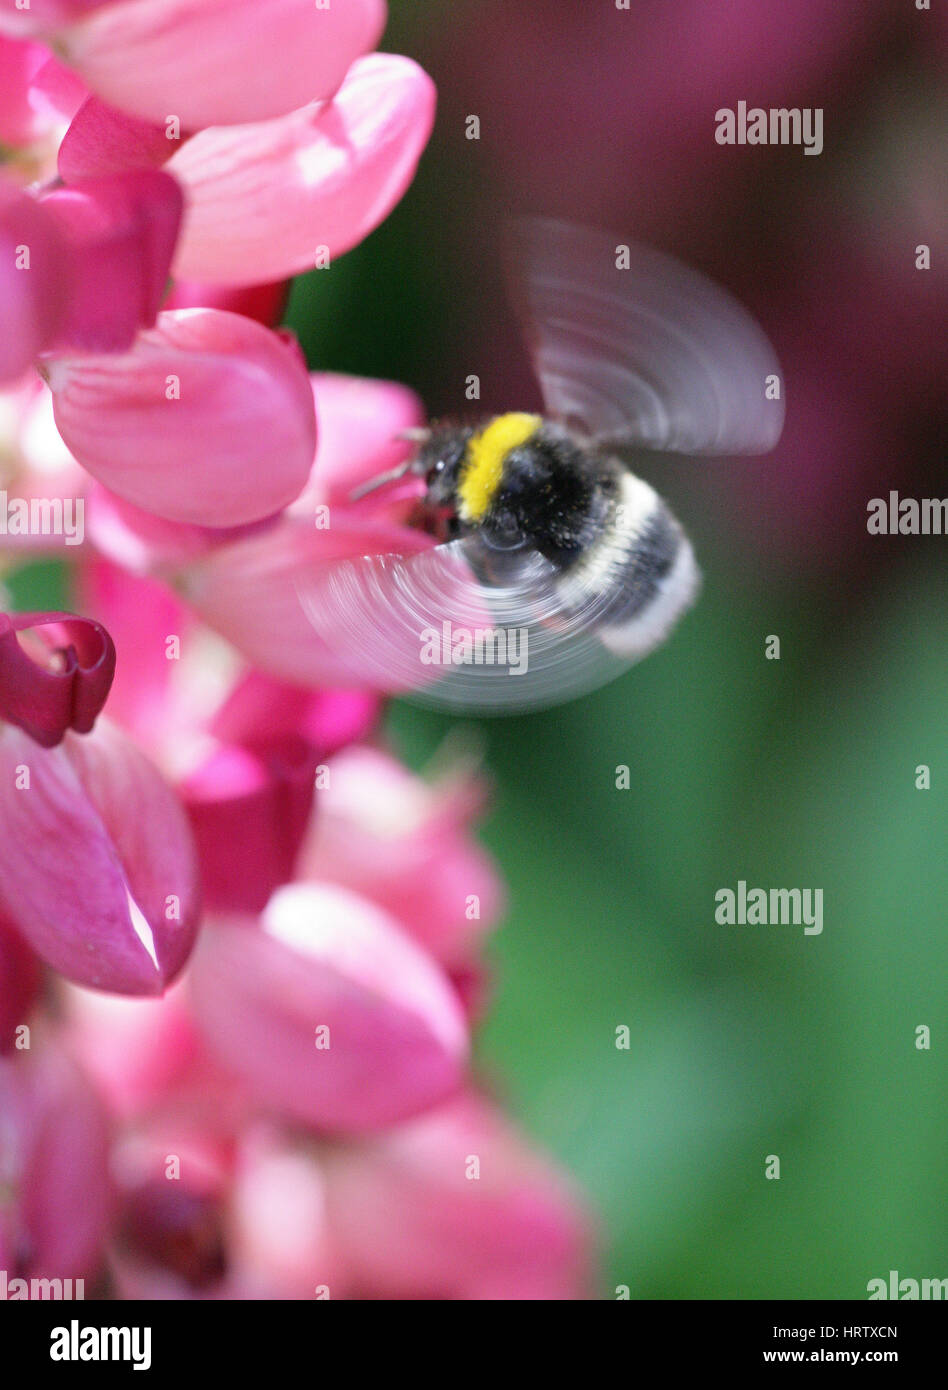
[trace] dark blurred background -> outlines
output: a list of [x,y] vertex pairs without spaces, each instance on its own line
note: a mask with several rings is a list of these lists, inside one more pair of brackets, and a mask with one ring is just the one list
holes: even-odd
[[[865,1297],[870,1278],[948,1276],[948,954],[945,816],[948,781],[948,537],[867,535],[867,501],[892,489],[913,497],[945,496],[946,148],[946,18],[903,0],[685,0],[618,11],[610,0],[394,0],[384,47],[412,55],[436,78],[441,100],[435,136],[408,197],[381,229],[332,271],[297,282],[290,313],[314,366],[405,380],[421,393],[432,415],[463,410],[465,376],[480,375],[484,409],[531,406],[539,399],[502,294],[497,248],[502,220],[513,212],[551,213],[603,225],[674,252],[721,280],[757,314],[783,360],[788,402],[787,432],[774,456],[741,462],[662,459],[651,478],[691,532],[705,572],[704,598],[665,648],[608,689],[548,713],[483,724],[496,801],[484,834],[511,888],[510,912],[492,947],[497,991],[480,1040],[481,1071],[587,1189],[601,1224],[606,1294],[626,1283],[634,1297]],[[738,104],[824,108],[824,153],[814,158],[798,147],[721,147],[714,141],[715,110]],[[824,888],[824,934],[807,938],[800,927],[716,925],[714,892],[743,878],[751,885]],[[398,704],[389,719],[396,745],[419,767],[437,749],[451,721]],[[915,269],[917,245],[930,245],[932,270]],[[917,765],[931,766],[931,790],[915,789]],[[781,1157],[780,1181],[764,1180],[769,1154]],[[914,1046],[919,1024],[931,1027],[931,1051]],[[764,659],[769,634],[781,639],[781,660]],[[631,790],[616,790],[618,765],[630,766]],[[615,1029],[630,1027],[630,1050],[616,1050]],[[464,136],[470,114],[480,117],[481,140]]]

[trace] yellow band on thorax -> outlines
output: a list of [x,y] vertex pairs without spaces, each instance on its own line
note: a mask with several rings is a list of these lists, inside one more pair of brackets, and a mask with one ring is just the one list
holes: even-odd
[[501,481],[505,459],[510,452],[530,439],[542,423],[541,416],[511,411],[495,418],[469,441],[458,489],[459,513],[463,521],[477,522],[484,516]]

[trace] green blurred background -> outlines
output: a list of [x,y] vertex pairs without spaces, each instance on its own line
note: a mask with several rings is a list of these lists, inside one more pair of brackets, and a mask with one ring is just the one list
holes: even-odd
[[[824,104],[828,148],[819,162],[792,150],[742,152],[712,201],[692,188],[706,162],[715,188],[713,114],[674,122],[688,38],[681,7],[668,32],[642,9],[620,35],[612,15],[545,3],[510,6],[395,0],[384,47],[416,57],[439,82],[439,124],[414,186],[388,223],[336,267],[297,282],[289,313],[314,366],[407,381],[435,413],[462,409],[465,375],[481,374],[485,408],[520,406],[531,385],[500,293],[495,230],[514,208],[607,222],[689,255],[751,302],[784,357],[788,381],[788,437],[777,458],[737,463],[662,459],[651,476],[691,532],[706,576],[702,601],[666,647],[609,688],[556,711],[482,724],[496,799],[483,834],[510,889],[510,910],[490,949],[497,991],[478,1045],[481,1070],[533,1135],[566,1165],[589,1195],[600,1224],[606,1297],[623,1283],[640,1298],[863,1298],[870,1278],[948,1276],[948,955],[945,824],[948,609],[944,538],[867,537],[865,501],[894,487],[919,497],[944,493],[943,400],[923,366],[945,363],[923,302],[920,321],[885,322],[907,279],[886,263],[944,232],[944,205],[918,198],[938,107],[879,156],[888,93],[929,83],[928,42],[871,5],[851,9],[836,48],[788,85],[775,79],[775,103]],[[824,888],[824,934],[810,938],[793,926],[717,926],[714,892],[743,878],[751,885]],[[811,58],[813,5],[772,7],[770,32],[744,34],[747,84],[726,32],[704,61],[721,63],[721,98],[756,97],[763,44],[793,41]],[[590,209],[590,171],[564,157],[561,177],[543,198],[536,141],[560,136],[530,115],[534,98],[565,111],[575,145],[601,161],[602,199]],[[440,744],[452,721],[399,703],[388,721],[397,748],[420,768]],[[667,109],[653,120],[631,91],[644,43],[667,72]],[[846,411],[865,422],[876,453],[833,427]],[[628,44],[629,103],[607,101],[601,83],[623,83],[622,43]],[[851,259],[806,272],[834,234]],[[466,141],[463,117],[477,112],[492,138]],[[906,238],[899,244],[898,209],[879,246],[881,220],[901,196]],[[849,386],[829,366],[833,350],[853,367]],[[917,1025],[931,1027],[931,1051],[915,1049]],[[767,635],[780,636],[781,660],[764,659]],[[931,766],[931,790],[915,789],[917,765]],[[658,190],[639,177],[638,140]],[[780,1156],[780,1181],[764,1179],[770,1154]],[[616,1027],[630,1027],[631,1049],[616,1049]],[[627,764],[632,788],[616,790],[616,768]],[[675,177],[686,185],[677,220]]]

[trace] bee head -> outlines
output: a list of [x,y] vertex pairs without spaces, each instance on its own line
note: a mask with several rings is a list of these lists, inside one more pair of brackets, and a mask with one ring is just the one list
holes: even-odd
[[459,477],[469,441],[473,433],[473,428],[450,427],[433,430],[421,448],[412,465],[412,471],[424,477],[427,490],[426,501],[436,506],[445,506],[451,504],[456,494]]

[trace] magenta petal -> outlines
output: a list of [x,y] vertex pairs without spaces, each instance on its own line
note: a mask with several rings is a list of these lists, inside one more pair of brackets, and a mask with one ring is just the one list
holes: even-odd
[[91,89],[114,105],[154,122],[176,114],[184,129],[261,120],[284,113],[311,100],[330,97],[354,59],[374,46],[385,23],[385,0],[334,0],[330,7],[317,7],[313,0],[268,0],[264,10],[260,0],[116,0],[60,36],[67,61],[77,69]]
[[131,347],[140,328],[152,325],[163,298],[184,204],[181,191],[172,177],[160,171],[148,170],[85,181],[47,194],[41,202],[44,210],[54,215],[68,240],[73,284],[67,314],[50,348],[59,352],[122,352]]
[[310,690],[276,681],[255,670],[236,686],[213,720],[211,731],[215,738],[225,743],[258,744],[276,731],[300,734],[324,759],[350,743],[368,737],[379,716],[382,701],[372,693],[348,690]]
[[15,1046],[17,1028],[27,1023],[40,987],[41,973],[38,959],[0,909],[0,1054],[10,1052]]
[[436,97],[433,81],[410,59],[379,53],[356,62],[330,104],[313,104],[274,121],[232,128],[214,128],[198,133],[180,149],[168,166],[185,187],[189,203],[174,271],[177,276],[238,284],[280,279],[314,268],[320,246],[335,258],[359,243],[389,214],[409,185],[432,128]]
[[0,1060],[0,1173],[4,1178],[0,1206],[0,1268],[6,1269],[7,1277],[89,1279],[95,1275],[106,1237],[110,1203],[107,1124],[100,1102],[82,1073],[46,1038],[41,1048]]
[[416,1113],[457,1090],[467,1054],[466,1028],[456,996],[438,968],[384,913],[353,894],[329,886],[295,885],[280,890],[270,901],[258,930],[250,920],[206,928],[190,975],[198,1023],[221,1062],[235,1071],[264,1105],[321,1129],[355,1131],[375,1128]]
[[108,176],[139,169],[158,169],[177,150],[177,142],[168,138],[166,127],[152,124],[121,112],[94,97],[89,97],[76,113],[62,140],[58,153],[58,169],[60,177],[69,185],[84,179]]
[[291,284],[289,280],[237,287],[194,281],[175,281],[165,302],[166,309],[201,308],[214,308],[236,313],[256,320],[268,328],[275,328],[285,315]]
[[65,240],[54,218],[33,198],[0,179],[0,338],[0,383],[14,381],[22,375],[51,339],[65,314],[69,289]]
[[256,913],[263,909],[275,889],[289,880],[311,816],[317,760],[315,752],[302,738],[268,739],[259,749],[228,747],[220,749],[186,779],[179,789],[190,817],[199,854],[204,902],[210,910]]
[[0,845],[0,900],[21,934],[47,963],[76,982],[125,994],[160,994],[182,968],[193,946],[198,920],[197,879],[193,843],[183,810],[158,773],[131,742],[103,721],[92,736],[82,739],[70,734],[61,748],[42,750],[14,726],[0,727],[0,821],[5,829]]
[[[69,728],[84,734],[91,730],[108,696],[115,670],[115,649],[107,630],[92,620],[67,614],[0,614],[0,719],[17,725],[44,747],[51,747],[60,742]],[[15,633],[29,631],[41,638],[55,658],[55,665],[38,665],[21,645]]]
[[140,335],[131,353],[116,357],[76,357],[50,362],[49,371],[57,427],[76,458],[106,487],[132,504],[167,520],[217,527],[235,526],[269,516],[296,498],[307,480],[315,450],[316,430],[314,404],[307,376],[296,357],[278,337],[254,321],[219,310],[199,309],[161,313],[155,328]]

